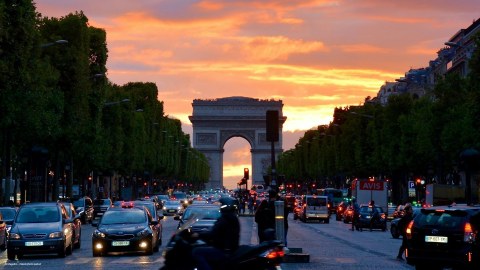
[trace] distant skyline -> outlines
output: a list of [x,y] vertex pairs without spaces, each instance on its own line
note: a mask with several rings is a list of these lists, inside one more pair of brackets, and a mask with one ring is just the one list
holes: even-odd
[[[335,108],[362,104],[366,97],[374,97],[385,81],[394,81],[410,69],[428,66],[428,61],[436,58],[436,53],[452,35],[462,28],[466,28],[479,16],[480,0],[426,0],[422,1],[346,0],[217,0],[194,1],[190,0],[102,0],[36,0],[37,11],[48,17],[61,17],[76,11],[83,11],[92,26],[105,29],[107,33],[108,59],[108,80],[120,85],[130,82],[155,82],[159,90],[159,100],[164,102],[166,116],[181,119],[185,133],[193,132],[188,117],[192,112],[192,99],[205,99],[235,96],[282,100],[284,104],[283,112],[287,119],[284,126],[283,150],[292,148],[305,131],[330,122]],[[234,138],[225,145],[224,162],[224,177],[227,187],[234,187],[241,177],[244,167],[251,167],[250,147],[244,139]]]

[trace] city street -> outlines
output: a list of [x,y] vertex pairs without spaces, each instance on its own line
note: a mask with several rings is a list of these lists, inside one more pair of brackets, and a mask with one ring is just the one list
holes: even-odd
[[[402,239],[393,239],[389,232],[375,231],[353,232],[349,230],[351,225],[335,220],[333,215],[329,224],[317,223],[303,223],[299,221],[294,221],[290,214],[289,219],[288,246],[294,248],[302,248],[304,253],[308,253],[310,257],[310,263],[283,263],[282,269],[291,270],[328,269],[414,269],[404,262],[400,262],[394,259]],[[32,267],[36,269],[60,269],[81,270],[98,268],[105,269],[158,269],[163,265],[162,250],[178,224],[171,216],[163,219],[163,241],[161,251],[150,256],[136,255],[114,255],[96,258],[92,257],[91,236],[94,229],[90,224],[83,225],[82,232],[82,247],[65,258],[58,258],[54,255],[28,256],[21,260],[9,261],[4,251],[0,255],[0,269],[28,269]],[[257,240],[256,225],[251,216],[240,216],[241,226],[241,244],[255,244]]]

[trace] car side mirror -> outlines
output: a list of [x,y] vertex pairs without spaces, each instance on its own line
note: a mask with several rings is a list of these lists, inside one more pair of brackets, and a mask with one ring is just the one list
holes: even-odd
[[150,224],[156,226],[154,225],[158,225],[159,221],[157,220],[152,220],[150,223]]

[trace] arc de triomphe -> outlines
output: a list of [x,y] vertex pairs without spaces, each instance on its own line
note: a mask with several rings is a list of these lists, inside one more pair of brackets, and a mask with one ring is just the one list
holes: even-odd
[[[269,110],[275,110],[279,111],[279,140],[275,144],[275,156],[282,152],[282,135],[283,123],[287,120],[282,112],[283,104],[281,100],[263,100],[245,97],[231,97],[203,100],[197,99],[192,102],[193,112],[189,118],[193,127],[193,147],[203,153],[207,158],[211,169],[209,183],[207,183],[207,188],[219,188],[223,187],[223,158],[224,146],[227,141],[234,137],[241,137],[248,141],[251,147],[252,167],[250,174],[250,178],[253,184],[263,184],[264,180],[262,176],[268,173],[268,168],[271,163],[271,142],[266,141],[266,112]],[[243,176],[243,170],[239,172],[239,181]]]

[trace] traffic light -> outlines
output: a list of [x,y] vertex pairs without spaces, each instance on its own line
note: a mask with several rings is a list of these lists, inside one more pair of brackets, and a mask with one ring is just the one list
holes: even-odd
[[249,169],[248,168],[244,168],[244,179],[247,180],[249,179]]

